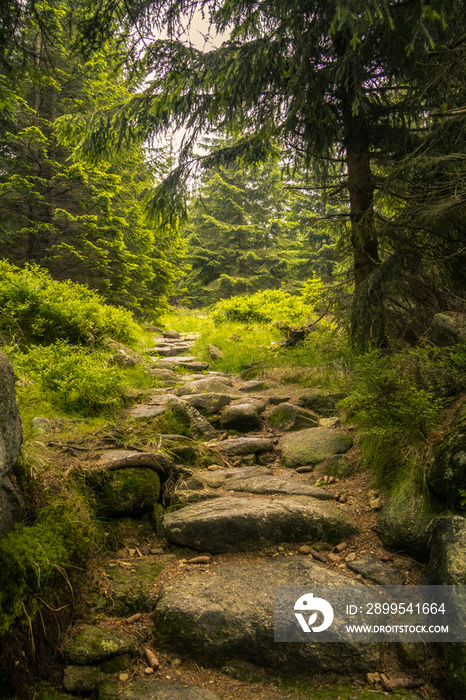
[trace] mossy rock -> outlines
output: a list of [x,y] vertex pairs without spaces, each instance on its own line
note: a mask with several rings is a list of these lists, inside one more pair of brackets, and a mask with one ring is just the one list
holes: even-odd
[[152,510],[160,495],[160,481],[158,475],[150,469],[140,468],[132,468],[113,471],[104,471],[92,477],[90,484],[94,491],[97,503],[98,514],[109,517],[128,516],[136,517]]
[[285,402],[280,404],[268,415],[268,422],[277,429],[286,431],[291,430],[297,430],[314,427],[318,427],[318,421],[315,416],[309,411],[299,406]]
[[80,629],[71,642],[65,650],[65,656],[72,664],[83,665],[94,665],[100,662],[114,657],[128,654],[131,656],[136,655],[138,652],[134,638],[125,633],[106,629],[91,625],[84,625]]
[[461,500],[461,490],[466,488],[466,420],[457,420],[447,435],[443,437],[441,443],[434,448],[434,459],[427,473],[427,482],[430,490],[446,504],[450,507],[458,507]]
[[454,643],[452,642],[443,644],[442,647],[446,664],[446,675],[447,685],[450,695],[451,700],[463,700],[466,696],[466,643]]
[[310,428],[288,434],[283,437],[280,444],[281,454],[285,465],[293,468],[305,465],[312,465],[323,461],[331,457],[336,454],[341,454],[346,452],[353,446],[353,438],[346,433],[333,429],[317,428]]
[[163,569],[163,565],[155,562],[144,562],[135,567],[134,572],[123,570],[116,568],[111,570],[108,577],[112,580],[113,598],[114,602],[113,611],[116,615],[125,616],[130,615],[134,613],[148,610],[148,601],[153,588],[154,581]]
[[394,497],[385,505],[379,515],[377,523],[377,533],[384,546],[388,549],[395,551],[402,551],[414,557],[418,561],[425,562],[429,558],[431,526],[434,517],[427,512],[426,506],[420,497],[416,500],[408,497],[402,498]]
[[344,455],[336,455],[327,460],[325,467],[325,474],[339,478],[346,478],[352,476],[356,470],[356,465],[352,462]]

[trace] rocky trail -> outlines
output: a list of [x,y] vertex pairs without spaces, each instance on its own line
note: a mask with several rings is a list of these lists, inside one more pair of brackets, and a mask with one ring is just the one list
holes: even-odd
[[[126,415],[128,431],[151,433],[151,426],[164,415],[176,416],[185,434],[157,434],[157,450],[138,445],[133,449],[94,449],[87,461],[77,454],[93,490],[100,514],[109,522],[108,534],[115,550],[104,555],[88,574],[81,619],[76,621],[62,644],[63,674],[56,687],[64,697],[92,697],[103,700],[228,700],[234,698],[274,700],[297,698],[364,700],[388,696],[407,699],[443,697],[435,687],[443,670],[436,654],[421,644],[275,643],[273,635],[273,591],[275,585],[419,584],[426,567],[407,555],[384,549],[376,519],[384,503],[378,492],[371,490],[370,475],[358,470],[358,454],[352,427],[341,425],[335,407],[341,397],[307,389],[295,389],[268,379],[229,376],[209,369],[208,365],[189,354],[196,336],[169,331],[154,337],[154,347],[144,359],[148,372],[164,386],[141,393]],[[114,359],[123,365],[140,360],[120,346]],[[211,347],[213,357],[221,351]]]

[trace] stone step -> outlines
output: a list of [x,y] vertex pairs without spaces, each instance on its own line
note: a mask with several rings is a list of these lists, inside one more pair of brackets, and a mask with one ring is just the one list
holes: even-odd
[[[376,669],[381,649],[377,643],[359,643],[340,642],[337,630],[334,643],[299,642],[295,643],[278,643],[274,641],[274,586],[306,586],[319,585],[348,586],[355,585],[352,580],[319,566],[308,557],[295,556],[284,559],[263,561],[257,564],[219,564],[210,572],[196,574],[166,584],[162,587],[153,617],[156,642],[170,647],[180,654],[189,654],[202,664],[218,665],[241,659],[291,675],[305,672],[310,676],[328,673],[336,673],[350,679]],[[213,508],[218,500],[208,504]]]
[[358,533],[358,528],[348,515],[338,508],[335,504],[304,496],[268,496],[242,497],[234,495],[219,498],[212,501],[189,505],[176,511],[166,514],[164,521],[164,535],[175,544],[213,553],[252,551],[282,543],[307,543],[321,541],[336,544]]

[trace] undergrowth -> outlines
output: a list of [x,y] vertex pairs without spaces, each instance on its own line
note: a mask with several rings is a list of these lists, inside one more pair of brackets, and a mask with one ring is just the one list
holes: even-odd
[[347,389],[348,397],[340,403],[348,421],[355,422],[359,429],[361,450],[363,461],[373,472],[378,484],[394,492],[407,482],[416,482],[419,489],[423,490],[425,470],[430,454],[431,444],[436,430],[441,423],[444,412],[455,398],[464,390],[466,378],[466,345],[458,345],[451,348],[439,348],[428,345],[421,345],[415,348],[404,349],[388,354],[375,351],[354,357],[347,369]]
[[68,281],[57,281],[52,279],[48,272],[37,266],[29,266],[19,268],[5,261],[0,261],[0,330],[12,338],[25,342],[52,343],[57,340],[65,340],[71,343],[98,343],[100,339],[109,336],[125,343],[137,343],[140,334],[140,330],[131,313],[127,310],[106,304],[98,294],[79,284]]

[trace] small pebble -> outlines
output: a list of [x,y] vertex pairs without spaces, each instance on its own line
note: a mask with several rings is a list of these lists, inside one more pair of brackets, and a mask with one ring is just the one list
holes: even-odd
[[352,552],[353,553],[349,553],[345,558],[345,561],[349,562],[354,561],[355,561],[357,557],[356,553]]
[[150,675],[154,674],[154,669],[153,669],[150,667],[146,667],[144,670],[144,674],[146,675]]
[[341,495],[338,502],[343,504],[347,502],[347,500],[348,500],[346,495]]
[[176,658],[171,661],[171,666],[174,668],[178,668],[181,664],[181,660],[178,658]]
[[221,469],[223,468],[219,465],[213,464],[214,465],[209,465],[207,468],[208,471],[216,471]]
[[278,546],[278,548],[277,548],[279,552],[283,552],[284,551],[284,547],[282,546]]
[[155,547],[157,548],[151,548],[150,550],[150,554],[155,555],[163,554],[164,552],[163,548],[159,547]]
[[346,547],[348,546],[346,542],[342,542],[334,547],[334,552],[338,553],[343,551],[348,548]]
[[299,548],[299,553],[304,555],[311,554],[312,550],[312,548],[306,545],[304,545]]
[[331,484],[336,482],[336,480],[334,476],[333,476],[329,476],[328,478],[328,482],[326,483]]
[[129,674],[127,673],[120,673],[118,677],[120,682],[124,682],[128,680],[129,676]]
[[128,551],[128,553],[130,557],[134,557],[136,553],[136,549],[134,548],[129,548]]
[[327,484],[329,481],[329,477],[328,475],[324,475],[322,478],[322,480],[326,482]]
[[313,471],[315,469],[311,466],[303,466],[296,469],[296,473],[308,473]]

